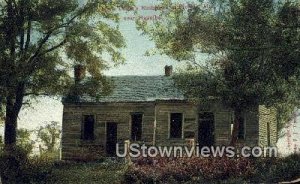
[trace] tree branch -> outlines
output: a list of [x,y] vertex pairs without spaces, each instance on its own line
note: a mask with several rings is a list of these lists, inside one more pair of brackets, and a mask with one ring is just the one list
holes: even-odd
[[[79,13],[75,15],[68,21],[55,27],[47,32],[45,36],[41,41],[36,51],[33,56],[31,56],[28,60],[28,62],[32,62],[33,60],[39,56],[40,56],[40,52],[42,49],[42,48],[44,45],[49,39],[53,33],[55,31],[62,28],[67,26],[71,24],[77,17],[81,15],[81,13]],[[49,51],[51,51],[55,50],[53,49],[51,50]]]
[[30,93],[24,93],[24,96],[50,96],[50,94],[46,93],[36,93],[32,92]]
[[55,30],[50,30],[46,35],[41,41],[37,49],[33,55],[33,56],[29,58],[29,62],[33,60],[39,55],[40,51],[44,45],[48,40],[51,36],[51,35],[54,31]]
[[21,55],[23,55],[24,51],[25,34],[24,26],[25,22],[25,17],[24,8],[25,4],[24,6],[24,0],[21,0],[20,5],[19,11],[19,15],[18,19],[21,21],[18,23],[18,27],[20,28],[20,47]]
[[27,34],[26,38],[25,49],[24,49],[26,53],[27,51],[28,50],[31,39],[31,23],[32,25],[31,20],[29,16],[28,21]]
[[67,42],[67,41],[66,37],[63,41],[49,49],[48,49],[45,51],[39,54],[39,56],[45,55],[46,54],[52,51],[57,49],[62,46]]
[[25,84],[24,82],[20,82],[17,86],[15,94],[16,94],[16,98],[13,108],[15,113],[19,114],[19,112],[21,109],[23,103],[24,95],[25,88]]

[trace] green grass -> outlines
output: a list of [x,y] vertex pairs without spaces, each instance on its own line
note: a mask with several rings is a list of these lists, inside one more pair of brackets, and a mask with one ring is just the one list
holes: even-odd
[[[134,167],[138,167],[138,165],[132,165],[130,166],[120,162],[113,161],[106,159],[100,162],[75,162],[55,161],[42,158],[33,158],[20,162],[20,168],[16,170],[16,167],[7,167],[7,163],[4,159],[0,160],[0,173],[15,183],[34,183],[67,184],[71,183],[73,184],[100,183],[107,184],[127,183],[129,184],[145,182],[143,183],[152,183],[155,181],[158,183],[182,183],[186,182],[186,184],[201,183],[277,183],[280,181],[290,181],[300,177],[300,155],[292,155],[286,158],[268,159],[256,159],[249,168],[251,172],[250,175],[244,173],[235,177],[233,173],[227,178],[217,176],[207,180],[202,173],[194,173],[189,179],[182,181],[177,178],[180,176],[189,176],[193,172],[182,172],[181,166],[185,166],[184,162],[180,165],[177,160],[175,165],[168,165],[169,161],[165,163],[161,162],[160,166],[166,166],[157,170],[158,174],[164,174],[158,179],[158,175],[150,171],[158,167],[158,165],[155,166],[147,164],[140,168],[134,169]],[[202,169],[208,167],[213,167],[210,172],[216,169],[210,162],[207,162],[208,165],[201,165]],[[198,162],[191,162],[192,165],[196,165],[200,163],[196,160]]]
[[62,183],[60,184],[69,183],[83,184],[90,183],[98,183],[109,184],[120,183],[123,178],[125,170],[127,168],[125,164],[109,163],[60,163],[54,165],[50,175],[46,179],[46,183]]

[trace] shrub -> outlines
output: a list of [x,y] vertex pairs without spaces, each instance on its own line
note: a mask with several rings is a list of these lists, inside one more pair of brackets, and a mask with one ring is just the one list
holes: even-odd
[[129,167],[124,176],[124,183],[217,183],[222,181],[222,183],[259,183],[263,182],[268,183],[275,183],[283,181],[288,181],[296,179],[300,177],[300,155],[298,154],[283,158],[229,158],[225,157],[221,158],[196,158],[198,157],[190,158],[140,158],[135,161],[134,164]]
[[296,154],[283,158],[277,158],[265,159],[262,161],[257,163],[257,175],[259,176],[257,180],[274,183],[276,182],[287,181],[299,178],[300,176],[300,154]]
[[168,183],[176,181],[180,183],[184,182],[193,181],[219,181],[228,179],[232,177],[235,178],[241,178],[246,179],[253,175],[255,170],[253,160],[248,158],[199,158],[196,157],[192,158],[141,158],[136,161],[127,171],[124,176],[125,183],[153,183],[157,182]]
[[87,145],[84,146],[80,148],[82,149],[76,151],[73,155],[73,160],[81,162],[90,162],[101,161],[101,163],[104,159],[105,153],[103,147],[99,146]]
[[27,183],[30,181],[28,181],[24,178],[23,177],[23,166],[26,166],[28,162],[28,151],[21,147],[15,146],[17,147],[13,147],[8,150],[4,151],[3,152],[0,156],[0,174],[3,181],[3,183]]
[[44,160],[52,161],[55,162],[53,161],[58,161],[60,158],[60,150],[53,150],[55,151],[50,151],[52,152],[48,151],[42,152],[39,157]]
[[34,157],[30,159],[29,159],[27,163],[27,164],[22,167],[23,171],[23,177],[26,181],[30,181],[30,183],[41,183],[46,180],[48,178],[52,176],[52,171],[54,167],[54,163],[53,159],[49,159],[46,157]]
[[53,163],[52,161],[38,157],[28,158],[28,150],[21,147],[15,147],[8,151],[4,151],[0,156],[0,173],[3,183],[40,183],[51,174]]

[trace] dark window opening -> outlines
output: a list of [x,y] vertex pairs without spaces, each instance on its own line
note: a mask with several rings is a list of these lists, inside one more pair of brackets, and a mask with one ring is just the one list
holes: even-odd
[[81,138],[85,140],[93,140],[94,138],[94,126],[95,120],[93,115],[85,115],[83,118],[82,131]]
[[140,141],[142,138],[142,120],[143,114],[139,113],[135,113],[137,114],[132,114],[131,117],[131,139],[134,141]]
[[245,137],[245,123],[244,118],[240,117],[238,121],[239,123],[238,140],[239,139],[244,139]]
[[199,114],[198,131],[198,142],[200,147],[207,146],[213,146],[215,142],[214,131],[214,113],[212,112],[203,112]]
[[170,120],[170,138],[182,138],[182,121],[183,117],[182,113],[171,113]]

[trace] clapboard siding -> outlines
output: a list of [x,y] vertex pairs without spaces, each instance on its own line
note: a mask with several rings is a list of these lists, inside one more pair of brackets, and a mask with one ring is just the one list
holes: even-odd
[[231,128],[230,125],[232,121],[231,119],[232,115],[232,112],[228,111],[224,111],[223,109],[214,109],[215,121],[215,144],[218,145],[228,145],[230,141],[231,132]]
[[[62,134],[62,159],[71,159],[75,158],[78,152],[74,151],[79,147],[101,146],[104,150],[102,151],[104,152],[106,144],[106,122],[116,122],[118,127],[117,134],[118,142],[122,143],[126,140],[130,139],[131,119],[131,113],[138,112],[143,113],[142,134],[142,139],[146,142],[153,142],[154,118],[154,104],[150,103],[103,103],[105,104],[87,105],[77,105],[71,104],[69,105],[65,104],[64,107],[63,125]],[[81,130],[82,116],[85,115],[95,115],[95,125],[94,129],[95,141],[85,141],[81,140]],[[79,152],[84,152],[85,150],[82,148]]]
[[[142,132],[142,139],[141,143],[169,146],[180,146],[187,145],[188,140],[194,139],[196,144],[198,140],[198,127],[199,113],[204,112],[210,112],[214,113],[215,145],[229,145],[231,137],[231,125],[233,121],[233,112],[224,107],[217,102],[213,102],[209,104],[195,104],[184,101],[159,101],[155,102],[116,103],[104,103],[64,104],[63,122],[62,131],[62,159],[79,159],[84,157],[83,154],[91,154],[91,147],[97,150],[105,156],[106,136],[106,122],[116,122],[118,127],[117,136],[118,143],[123,144],[125,140],[131,139],[131,114],[135,112],[143,113]],[[276,121],[273,110],[270,110],[264,107],[259,108],[249,111],[243,113],[245,121],[245,140],[239,140],[239,143],[249,145],[257,145],[266,146],[268,141],[267,122],[270,122],[270,136],[271,144],[275,144],[277,132]],[[180,139],[169,139],[169,122],[171,113],[183,113],[183,137]],[[83,115],[95,115],[95,141],[85,141],[81,140],[81,127]]]
[[[195,123],[196,117],[196,109],[194,105],[184,102],[178,103],[180,102],[174,102],[172,103],[158,103],[155,108],[156,108],[156,127],[155,140],[157,145],[162,145],[166,146],[175,145],[184,145],[185,143],[185,139],[184,139],[186,131],[192,131],[195,135],[196,126],[195,128],[196,122]],[[183,132],[182,139],[170,139],[169,136],[169,128],[170,114],[173,113],[182,113],[183,115]],[[190,120],[193,119],[192,121]]]

